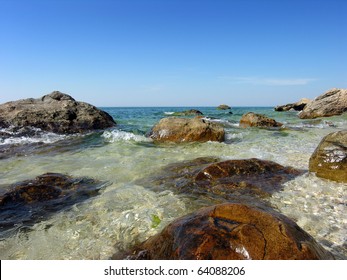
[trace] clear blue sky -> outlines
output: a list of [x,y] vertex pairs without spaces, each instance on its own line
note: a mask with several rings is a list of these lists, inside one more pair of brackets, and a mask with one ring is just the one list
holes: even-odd
[[343,0],[138,0],[0,0],[0,103],[22,98],[39,97],[56,89],[71,95],[76,99],[100,106],[213,106],[225,103],[234,106],[256,105],[261,106],[293,102],[303,97],[313,98],[333,87],[347,88],[347,1]]

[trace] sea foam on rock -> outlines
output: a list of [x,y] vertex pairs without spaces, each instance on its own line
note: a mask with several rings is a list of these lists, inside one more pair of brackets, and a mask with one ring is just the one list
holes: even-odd
[[114,126],[116,124],[112,117],[107,113],[85,102],[78,102],[70,96],[59,91],[55,91],[38,99],[31,98],[8,102],[0,105],[0,127],[21,127],[32,126],[47,131],[66,134],[73,133],[78,133],[96,129],[103,129]]

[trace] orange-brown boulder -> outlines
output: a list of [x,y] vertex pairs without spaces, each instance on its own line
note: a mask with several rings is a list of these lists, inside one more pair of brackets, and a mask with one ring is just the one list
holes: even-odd
[[225,133],[223,128],[219,125],[206,120],[200,117],[196,117],[192,119],[186,118],[171,117],[167,118],[163,118],[153,127],[148,135],[151,138],[156,142],[177,142],[175,143],[184,142],[196,142],[216,141],[220,142],[224,141],[224,137]]
[[304,260],[333,259],[333,256],[322,247],[307,233],[291,220],[271,209],[264,207],[257,207],[244,204],[227,203],[201,209],[191,214],[173,221],[160,233],[150,238],[133,250],[125,258],[130,259],[173,260],[291,260]]
[[260,114],[252,113],[254,112],[250,112],[245,114],[241,117],[240,123],[240,127],[246,128],[247,127],[253,127],[266,128],[281,127],[284,125],[283,124],[265,116]]

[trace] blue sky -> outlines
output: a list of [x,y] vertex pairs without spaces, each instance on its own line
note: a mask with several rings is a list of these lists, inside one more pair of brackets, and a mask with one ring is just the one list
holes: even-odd
[[347,88],[347,1],[341,0],[134,0],[55,0],[0,0],[0,103],[22,98],[39,97],[56,89],[71,95],[76,99],[100,106],[212,106],[226,103],[232,106],[269,106],[296,101],[303,97],[313,98],[333,87]]

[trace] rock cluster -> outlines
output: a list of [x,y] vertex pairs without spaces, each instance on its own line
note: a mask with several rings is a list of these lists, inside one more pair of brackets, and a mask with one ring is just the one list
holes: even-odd
[[307,104],[311,102],[311,100],[306,98],[302,98],[301,100],[295,103],[291,103],[284,105],[280,105],[276,107],[275,106],[275,111],[288,111],[292,110],[299,111],[303,110]]
[[281,260],[333,259],[332,255],[326,251],[309,235],[300,228],[291,220],[271,209],[236,203],[226,203],[204,208],[184,217],[177,219],[170,224],[160,233],[150,238],[130,252],[125,258],[130,259],[167,260],[272,260],[283,259]]
[[245,114],[241,117],[240,123],[240,127],[246,128],[247,127],[251,127],[268,128],[281,127],[284,125],[283,124],[265,116],[260,114],[252,113],[254,112],[250,112]]
[[184,118],[170,117],[161,119],[150,131],[147,136],[151,138],[156,142],[192,142],[196,141],[201,142],[212,141],[216,141],[220,142],[224,141],[224,129],[219,125],[206,120],[200,117],[196,117],[192,119]]
[[87,103],[75,101],[71,96],[62,93],[58,91],[56,91],[37,99],[32,98],[9,102],[0,105],[0,127],[11,127],[9,126],[20,127],[30,126],[47,131],[58,133],[77,133],[97,129],[102,129],[114,126],[115,122],[112,117],[108,114]]
[[[334,259],[334,257],[322,247],[293,221],[273,209],[262,200],[264,195],[269,195],[274,191],[279,190],[279,185],[303,173],[298,170],[284,167],[272,162],[255,159],[243,160],[232,160],[220,162],[213,158],[200,158],[195,160],[171,165],[163,170],[163,174],[157,177],[157,183],[164,185],[164,189],[170,187],[186,193],[190,192],[212,195],[223,199],[212,206],[202,208],[186,216],[174,220],[159,233],[140,244],[133,247],[129,251],[115,254],[113,259],[158,260],[244,260],[250,259],[265,260],[290,259],[294,260],[317,259]],[[244,198],[248,197],[256,198],[252,201]]]
[[320,177],[340,182],[344,182],[347,183],[347,130],[331,133],[325,137],[324,137],[312,155],[309,162],[309,170],[312,172],[316,172],[316,175]]
[[305,107],[302,112],[299,113],[299,117],[303,119],[308,119],[322,117],[328,117],[336,115],[340,115],[347,111],[347,89],[340,89],[334,88],[321,95],[316,98]]

